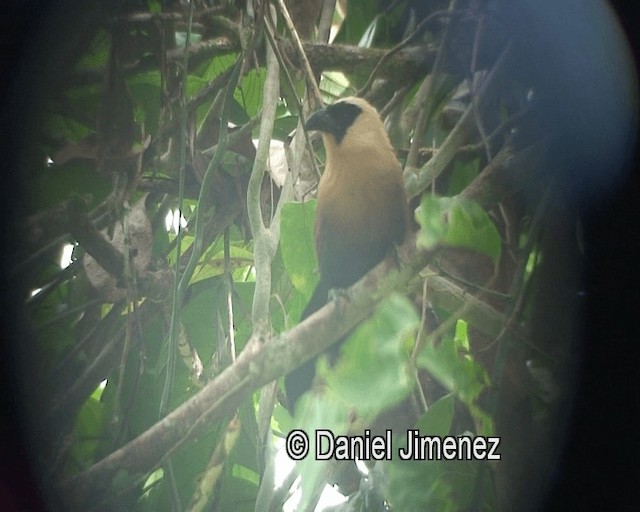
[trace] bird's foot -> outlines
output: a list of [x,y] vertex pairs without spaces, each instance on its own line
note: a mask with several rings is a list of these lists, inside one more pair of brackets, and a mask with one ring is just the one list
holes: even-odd
[[350,297],[348,292],[346,288],[330,288],[328,294],[328,302],[335,301],[343,300],[345,301],[349,301]]

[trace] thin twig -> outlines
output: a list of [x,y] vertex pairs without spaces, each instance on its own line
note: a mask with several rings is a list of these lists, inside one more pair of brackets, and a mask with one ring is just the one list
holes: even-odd
[[[406,176],[408,197],[414,197],[426,189],[444,170],[454,157],[468,136],[473,114],[473,106],[469,105],[436,153],[427,163],[418,170],[416,180]],[[512,45],[510,42],[503,50],[490,71],[483,80],[477,89],[478,96],[481,102],[490,87],[495,82],[495,78],[502,69],[511,53]],[[411,169],[405,168],[405,175],[411,174]]]
[[[419,150],[422,144],[423,134],[426,129],[426,125],[431,116],[433,110],[435,94],[436,90],[441,87],[444,81],[444,77],[441,73],[441,68],[451,35],[451,24],[448,24],[439,46],[437,55],[432,69],[421,86],[416,96],[415,100],[420,107],[416,118],[412,140],[406,162],[406,169],[414,169],[418,167]],[[457,0],[451,0],[448,11],[454,11],[456,6]]]
[[288,29],[291,34],[298,54],[303,64],[303,69],[306,75],[307,81],[311,90],[314,99],[317,105],[322,105],[322,97],[312,69],[292,19],[285,4],[284,0],[277,0],[278,6],[287,26]]
[[[174,271],[175,278],[173,286],[172,306],[170,320],[169,341],[165,379],[159,407],[159,417],[164,416],[168,408],[173,380],[178,347],[178,329],[180,305],[180,294],[179,283],[181,252],[183,230],[179,219],[177,225],[176,260]],[[180,90],[180,115],[179,156],[178,219],[182,216],[185,186],[186,166],[187,120],[188,116],[186,105],[186,85],[188,77],[189,53],[193,19],[194,3],[190,1],[187,31],[182,64],[182,86]]]
[[371,87],[379,69],[395,54],[410,44],[422,31],[427,24],[431,23],[434,19],[444,17],[451,17],[462,12],[451,9],[434,12],[419,23],[415,30],[411,34],[398,44],[386,52],[382,58],[378,61],[365,84],[356,95],[363,96],[368,92]]
[[331,29],[336,6],[336,0],[324,0],[318,24],[317,41],[323,43],[329,43]]
[[[299,129],[301,129],[306,143],[306,147],[310,148],[312,147],[308,132],[304,129],[305,121],[305,116],[301,101],[298,97],[294,82],[289,72],[288,67],[285,63],[284,58],[275,38],[275,28],[271,19],[267,18],[265,33],[278,61],[280,67],[283,71],[291,92],[295,99],[295,105],[298,112],[299,122]],[[315,171],[315,175],[319,177],[320,175],[316,162],[312,159],[311,161]],[[290,167],[293,169],[298,169],[297,165]]]

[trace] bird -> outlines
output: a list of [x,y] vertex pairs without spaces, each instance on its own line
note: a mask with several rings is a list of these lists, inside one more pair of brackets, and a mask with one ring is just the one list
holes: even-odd
[[[346,97],[314,113],[306,122],[305,130],[321,132],[326,154],[325,168],[318,185],[316,216],[314,235],[319,269],[319,282],[301,316],[302,321],[326,304],[331,290],[341,290],[352,285],[386,257],[395,245],[401,244],[407,235],[410,223],[409,208],[401,167],[378,112],[367,100],[357,97]],[[311,387],[315,373],[315,358],[296,369],[285,377],[285,389],[289,405],[293,409],[301,395]]]

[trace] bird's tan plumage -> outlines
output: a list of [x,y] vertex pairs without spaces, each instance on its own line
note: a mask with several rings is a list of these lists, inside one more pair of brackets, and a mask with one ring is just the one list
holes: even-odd
[[[408,230],[409,222],[409,210],[402,177],[402,170],[378,113],[369,103],[360,98],[351,97],[343,99],[311,116],[306,128],[321,131],[326,151],[325,170],[319,184],[315,232],[316,248],[320,270],[320,281],[302,316],[306,318],[325,304],[330,289],[347,287],[353,284],[384,258],[391,246],[402,242]],[[286,381],[287,393],[290,401],[294,402],[311,384],[315,361],[311,361],[288,376]]]

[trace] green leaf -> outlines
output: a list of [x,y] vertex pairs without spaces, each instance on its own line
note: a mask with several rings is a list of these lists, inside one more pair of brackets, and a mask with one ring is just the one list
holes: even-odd
[[106,66],[108,61],[111,41],[108,32],[104,30],[98,30],[85,53],[81,57],[76,65],[77,71],[92,70],[97,70]]
[[263,87],[266,77],[266,69],[261,68],[251,70],[245,74],[238,86],[234,92],[234,97],[238,103],[242,106],[249,118],[256,116],[262,107],[262,99]]
[[107,415],[103,405],[100,401],[90,397],[83,404],[78,414],[74,429],[74,436],[76,440],[71,446],[71,456],[68,460],[68,465],[76,464],[80,467],[70,467],[66,468],[69,473],[74,473],[79,469],[85,469],[90,466],[98,459],[101,452],[107,448],[108,442],[104,435],[104,430],[106,426]]
[[[350,336],[341,348],[339,360],[330,368],[325,357],[320,359],[317,365],[317,374],[327,385],[319,389],[315,389],[303,396],[302,403],[310,402],[331,409],[335,417],[344,422],[355,405],[362,421],[366,423],[389,407],[398,403],[406,397],[412,388],[412,380],[407,373],[407,356],[404,340],[417,329],[419,320],[411,303],[404,296],[394,295],[380,305],[372,317],[361,324]],[[302,405],[297,408],[296,423],[311,428],[308,406]],[[318,419],[320,428],[331,428],[328,418]]]
[[311,297],[318,280],[316,272],[317,266],[314,238],[314,229],[316,205],[316,200],[300,203],[288,203],[283,206],[281,216],[281,239],[280,248],[285,268],[294,287],[307,297]]
[[298,121],[298,116],[289,114],[287,110],[287,113],[277,118],[274,126],[273,139],[282,140],[282,141],[286,140],[291,132],[296,128]]
[[447,435],[450,431],[454,413],[454,394],[447,394],[432,404],[424,415],[417,421],[417,425],[422,435],[438,436],[442,437]]
[[144,120],[145,133],[154,135],[156,134],[159,121],[161,104],[161,80],[159,71],[150,71],[145,73],[141,73],[134,76],[126,81],[137,111],[136,118],[139,121],[141,116]]
[[434,248],[438,245],[470,249],[488,255],[496,265],[499,261],[501,250],[501,240],[498,230],[485,211],[476,203],[460,196],[448,197],[425,196],[416,212],[416,218],[421,227],[418,237],[419,246],[429,249]]
[[373,0],[368,2],[354,1],[349,1],[347,7],[347,14],[342,24],[339,32],[333,43],[350,44],[356,45],[362,38],[367,29],[370,25],[373,18],[372,13],[378,12],[379,0]]
[[[346,401],[350,405],[355,404],[361,417],[372,417],[405,398],[411,390],[412,382],[406,371],[407,355],[402,341],[418,327],[418,318],[412,305],[404,296],[394,295],[381,304],[373,316],[358,327],[342,348],[342,354],[336,365],[326,373],[330,395]],[[320,375],[326,372],[320,369]]]
[[416,210],[416,219],[421,228],[419,232],[417,241],[418,245],[427,249],[432,249],[439,245],[443,244],[447,233],[447,225],[445,221],[445,204],[444,200],[449,198],[439,198],[432,196],[425,196],[422,200],[420,205]]
[[350,81],[345,74],[339,71],[325,71],[322,76],[321,85],[320,83],[321,91],[325,94],[327,98],[338,98],[345,95],[352,86]]
[[257,487],[259,484],[260,475],[255,471],[244,466],[239,464],[234,464],[232,472],[233,476],[247,481],[253,484]]
[[458,348],[467,352],[470,350],[470,346],[468,336],[468,326],[467,322],[459,318],[456,323],[454,339]]
[[489,383],[489,378],[483,366],[474,360],[470,354],[461,352],[455,338],[447,335],[438,346],[428,344],[423,349],[418,358],[418,366],[425,369],[446,388],[451,391],[465,404],[473,404]]
[[[224,249],[219,249],[213,254],[206,253],[197,264],[190,282],[191,284],[224,274]],[[253,265],[253,253],[242,247],[231,245],[229,249],[230,257],[230,263],[233,275],[238,271],[242,274],[246,273],[247,268]]]
[[307,433],[311,442],[310,455],[299,463],[299,470],[303,477],[300,509],[305,509],[305,502],[317,483],[325,478],[325,465],[313,458],[315,453],[314,434],[317,429],[328,429],[335,435],[344,435],[348,432],[350,414],[355,404],[360,419],[366,424],[372,420],[378,413],[406,397],[411,390],[412,382],[406,371],[407,357],[402,339],[417,329],[419,320],[410,302],[402,296],[393,296],[382,304],[373,316],[359,327],[343,346],[341,357],[332,369],[327,368],[326,360],[321,359],[318,365],[318,375],[328,383],[325,388],[304,395],[298,405],[295,423]]
[[358,47],[369,48],[373,46],[374,39],[376,36],[379,18],[376,16],[369,25],[365,31],[365,32],[358,43]]
[[457,198],[451,212],[451,223],[447,238],[447,243],[453,246],[466,247],[488,255],[497,264],[500,258],[501,246],[500,236],[494,224],[488,216],[477,203],[459,198]]

